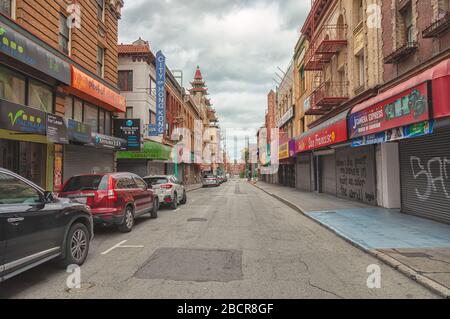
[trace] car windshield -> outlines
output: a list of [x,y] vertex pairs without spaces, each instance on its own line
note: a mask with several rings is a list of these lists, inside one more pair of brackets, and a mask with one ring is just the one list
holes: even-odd
[[80,176],[72,177],[67,183],[64,188],[62,192],[86,191],[102,190],[106,190],[108,187],[108,177],[100,175],[91,175],[87,176]]
[[159,185],[168,183],[168,179],[166,178],[156,177],[154,178],[148,178],[144,179],[147,184],[150,185]]
[[215,178],[215,176],[213,175],[205,175],[204,178]]

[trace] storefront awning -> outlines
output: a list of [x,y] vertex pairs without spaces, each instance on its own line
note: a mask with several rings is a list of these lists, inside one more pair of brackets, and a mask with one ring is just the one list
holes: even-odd
[[68,89],[69,93],[73,93],[92,103],[103,107],[113,112],[126,112],[126,99],[118,93],[72,65],[71,67],[72,77],[72,86]]
[[45,74],[67,85],[71,83],[70,64],[61,58],[61,54],[56,50],[40,39],[11,20],[5,17],[0,14],[0,53],[4,54]]
[[347,116],[350,111],[345,111],[301,135],[295,139],[295,154],[321,148],[348,141],[347,130]]
[[117,159],[136,159],[157,160],[161,160],[163,161],[171,159],[172,148],[168,146],[156,142],[150,141],[145,141],[143,149],[141,152],[125,151],[121,151],[117,153]]
[[[427,88],[424,88],[425,83],[431,83],[432,93],[432,106],[426,105],[431,109],[433,118],[440,118],[450,116],[450,105],[448,102],[450,99],[450,59],[448,59],[416,76],[380,94],[375,97],[357,105],[352,109],[350,117],[355,117],[354,115],[363,112],[370,114],[370,109],[376,109],[377,106],[391,103],[395,103],[396,99],[404,97],[415,90],[419,90],[423,94],[431,94]],[[371,126],[379,131],[386,129],[386,126]],[[404,119],[397,126],[412,124],[411,122],[407,123]],[[365,133],[370,134],[376,132],[377,130],[372,129]],[[416,121],[416,123],[428,119],[424,117]],[[422,105],[420,103],[418,107]]]

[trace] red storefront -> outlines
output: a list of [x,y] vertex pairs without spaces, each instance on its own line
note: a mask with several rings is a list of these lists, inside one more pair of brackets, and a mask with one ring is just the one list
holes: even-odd
[[[358,105],[353,109],[349,117],[350,137],[353,145],[361,145],[385,143],[397,143],[398,147],[400,198],[402,212],[443,222],[450,223],[450,170],[450,58],[416,76],[380,94],[376,97]],[[381,166],[397,164],[385,162]]]

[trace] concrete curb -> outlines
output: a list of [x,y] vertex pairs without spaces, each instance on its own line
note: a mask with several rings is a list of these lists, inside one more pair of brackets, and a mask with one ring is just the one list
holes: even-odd
[[186,192],[189,192],[187,193],[194,191],[201,189],[202,189],[202,186],[198,186],[196,187],[191,189],[187,189]]
[[252,185],[280,201],[289,207],[329,230],[355,247],[378,259],[387,265],[393,268],[409,278],[417,282],[426,288],[446,299],[450,299],[450,289],[426,277],[394,258],[386,254],[376,250],[371,250],[357,243],[345,236],[335,229],[306,214],[302,208],[291,202],[258,186],[259,185],[252,184]]

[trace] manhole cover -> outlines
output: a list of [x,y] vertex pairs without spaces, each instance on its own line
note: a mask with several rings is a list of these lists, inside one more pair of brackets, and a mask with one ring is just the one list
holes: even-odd
[[207,282],[211,281],[220,282],[228,282],[238,280],[242,280],[242,251],[234,250],[213,250],[195,249],[173,248],[162,248],[157,250],[141,268],[135,273],[135,277],[142,279],[162,279],[178,281],[188,281]]
[[190,222],[207,222],[207,219],[203,218],[191,218],[186,221]]

